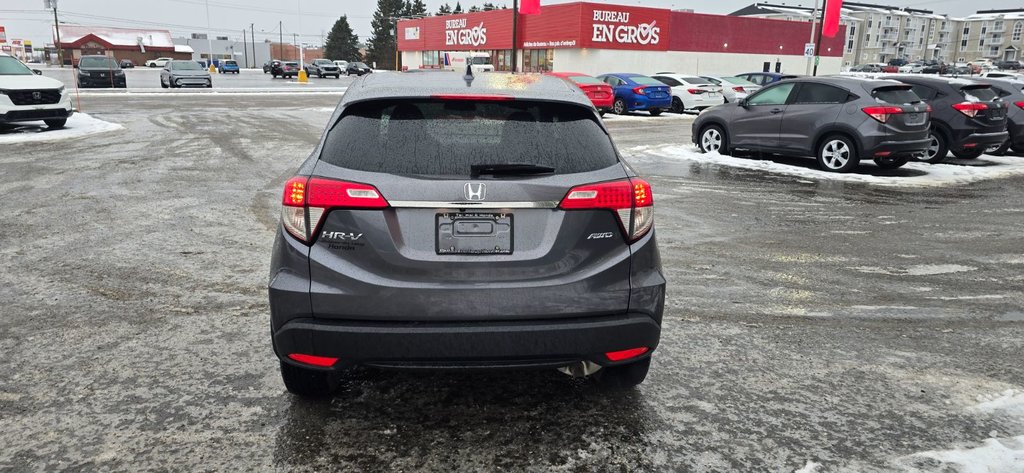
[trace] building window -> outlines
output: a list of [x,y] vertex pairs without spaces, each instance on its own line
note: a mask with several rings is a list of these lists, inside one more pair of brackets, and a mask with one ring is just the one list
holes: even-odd
[[442,62],[440,58],[440,51],[422,51],[422,64],[421,68],[428,69],[437,69],[442,67]]
[[961,42],[961,47],[959,48],[963,51],[964,49],[965,51],[968,46],[968,39],[963,39]]
[[494,66],[496,71],[512,71],[512,50],[492,50],[490,53],[492,57],[492,63]]
[[963,29],[962,35],[966,37],[967,36],[970,34],[970,29],[969,25],[965,25]]
[[1019,21],[1015,23],[1012,31],[1012,35],[1011,39],[1013,42],[1017,42],[1021,40],[1022,34],[1022,30],[1024,30],[1024,23]]
[[524,51],[523,60],[523,72],[549,72],[553,70],[553,49],[536,49]]
[[867,28],[870,30],[872,27],[872,20],[869,19],[867,24]]

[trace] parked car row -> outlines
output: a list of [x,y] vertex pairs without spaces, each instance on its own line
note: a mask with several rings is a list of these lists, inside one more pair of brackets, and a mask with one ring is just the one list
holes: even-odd
[[702,152],[717,152],[725,155],[745,151],[816,157],[820,168],[832,172],[848,172],[856,168],[861,160],[872,159],[880,167],[897,169],[913,159],[930,163],[941,163],[950,151],[959,159],[974,159],[986,152],[1004,153],[1009,149],[1024,153],[1024,83],[994,79],[968,80],[919,75],[894,75],[882,80],[845,76],[819,77],[801,77],[779,81],[742,100],[714,107],[699,116],[692,125],[692,139]]
[[335,61],[324,59],[317,59],[308,64],[300,65],[298,61],[283,61],[274,59],[263,63],[263,74],[270,74],[275,78],[279,77],[286,78],[297,77],[300,70],[304,70],[309,75],[321,78],[330,77],[339,78],[343,74],[349,76],[360,76],[372,73],[372,69],[367,65],[361,62]]

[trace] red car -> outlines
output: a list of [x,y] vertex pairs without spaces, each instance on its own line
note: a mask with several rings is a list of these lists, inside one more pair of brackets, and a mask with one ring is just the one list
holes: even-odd
[[552,72],[547,74],[569,80],[579,87],[589,98],[602,115],[607,111],[611,110],[614,102],[614,93],[611,86],[594,77],[579,73],[567,72]]

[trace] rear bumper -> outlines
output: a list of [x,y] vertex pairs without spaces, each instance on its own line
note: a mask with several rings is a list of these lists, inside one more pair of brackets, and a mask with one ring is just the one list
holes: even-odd
[[633,94],[633,97],[627,100],[628,110],[635,110],[666,109],[671,108],[672,102],[672,97],[670,96],[664,99],[652,99],[646,96]]
[[628,363],[638,358],[617,362],[610,362],[604,353],[648,346],[647,356],[658,346],[661,328],[649,315],[628,313],[622,315],[587,318],[500,322],[411,323],[384,323],[353,321],[326,321],[309,318],[295,319],[282,326],[273,336],[275,350],[282,361],[302,366],[288,358],[289,353],[339,358],[335,368],[357,365],[400,368],[456,369],[463,368],[559,367],[582,361],[591,361],[604,366]]
[[927,151],[930,144],[930,139],[924,138],[922,139],[916,139],[900,141],[878,141],[865,147],[863,154],[864,158],[909,156]]
[[1006,130],[1001,132],[981,133],[974,133],[964,134],[956,136],[950,146],[952,149],[968,147],[975,147],[986,148],[992,146],[1000,145],[1006,141],[1010,135]]

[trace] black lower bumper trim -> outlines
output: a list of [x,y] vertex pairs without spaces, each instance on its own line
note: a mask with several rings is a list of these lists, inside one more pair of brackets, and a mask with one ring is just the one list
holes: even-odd
[[408,323],[380,323],[351,321],[337,322],[309,318],[290,321],[273,335],[275,348],[282,361],[291,362],[286,355],[296,353],[339,358],[339,365],[365,365],[412,368],[458,368],[562,366],[580,361],[591,361],[604,365],[614,365],[604,357],[604,353],[641,347],[656,348],[660,337],[660,327],[650,316],[642,314],[621,315],[565,320],[541,320],[508,322]]

